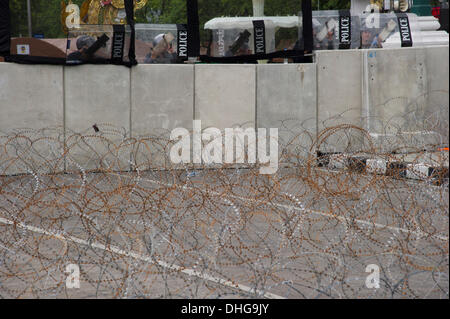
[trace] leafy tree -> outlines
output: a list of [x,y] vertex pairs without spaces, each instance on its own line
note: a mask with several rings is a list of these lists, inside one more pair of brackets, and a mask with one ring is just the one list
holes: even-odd
[[[149,0],[146,6],[142,9],[136,12],[136,22],[141,23],[187,23],[187,19],[186,0]],[[43,33],[48,38],[64,37],[61,24],[61,0],[32,0],[31,4],[33,32]],[[227,16],[251,16],[253,12],[252,0],[199,0],[199,16],[201,25],[214,17]],[[27,0],[10,0],[12,30],[13,36],[26,36],[28,33],[27,18]],[[265,15],[295,15],[299,13],[301,9],[301,0],[265,0]],[[350,0],[320,0],[320,10],[337,9],[350,8]],[[72,2],[81,6],[84,0],[72,0]],[[319,0],[312,0],[312,5],[315,10]]]
[[27,17],[26,0],[10,0],[11,23],[12,35],[14,36],[18,36],[22,34],[24,35],[28,33],[27,26]]
[[[33,33],[43,33],[48,38],[53,38],[64,37],[61,24],[61,0],[33,0],[31,3],[32,27]],[[12,36],[16,37],[21,36],[28,36],[28,25],[27,2],[26,0],[10,0],[11,21],[12,29]],[[83,0],[72,0],[73,3],[81,6]]]
[[317,10],[320,6],[320,10],[333,10],[346,9],[350,9],[351,4],[351,0],[312,0],[312,6],[313,10]]
[[[215,17],[226,16],[251,16],[253,12],[252,0],[198,0],[199,4],[199,13],[200,23],[203,24],[207,21]],[[149,0],[145,8],[136,13],[137,22],[143,23],[147,22],[146,18],[152,12],[160,10],[158,18],[154,20],[163,23],[186,23],[186,0]],[[298,14],[301,10],[301,0],[265,0],[265,15],[293,15]],[[350,8],[350,0],[322,0],[320,3],[320,9],[325,10]],[[320,0],[312,0],[312,6],[315,11]]]

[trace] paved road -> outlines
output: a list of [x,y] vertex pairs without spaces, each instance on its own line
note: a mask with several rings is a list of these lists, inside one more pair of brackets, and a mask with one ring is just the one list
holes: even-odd
[[[334,172],[317,169],[283,169],[271,178],[255,174],[253,170],[213,170],[199,172],[198,176],[187,179],[183,171],[134,173],[92,173],[85,175],[21,176],[0,178],[0,296],[11,298],[231,298],[448,298],[448,203],[448,188],[378,176],[366,176],[345,172]],[[80,267],[80,289],[66,288],[66,266],[73,263]],[[367,265],[376,265],[380,271],[380,289],[366,288]]]

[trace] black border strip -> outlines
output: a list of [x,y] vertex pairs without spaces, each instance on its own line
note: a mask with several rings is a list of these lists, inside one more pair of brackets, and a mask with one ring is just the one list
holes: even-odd
[[228,57],[214,57],[202,55],[200,58],[201,61],[207,63],[257,63],[258,60],[267,60],[275,58],[283,58],[304,59],[305,61],[309,61],[309,59],[305,59],[302,51],[296,50],[288,50],[284,51],[279,51],[271,53],[266,54],[252,55],[248,55]]
[[198,0],[187,0],[186,3],[187,8],[188,28],[189,41],[188,44],[188,58],[196,58],[200,56],[200,27],[198,9]]
[[10,54],[11,29],[10,13],[9,4],[9,0],[0,0],[0,56],[6,56]]
[[124,65],[131,66],[136,65],[137,63],[135,51],[135,31],[134,10],[134,1],[132,0],[125,0],[125,8],[126,12],[127,24],[130,26],[131,30],[130,46],[128,55],[130,63],[123,63]]
[[[401,43],[401,47],[413,47],[413,42],[412,35],[411,31],[409,18],[407,14],[405,13],[396,13],[397,18],[400,37]],[[409,35],[410,39],[410,41],[408,41],[404,40],[402,31],[401,27],[401,23],[403,19],[406,19],[407,23],[407,31]]]
[[[187,60],[188,59],[189,47],[189,37],[188,26],[185,24],[178,24],[176,25],[177,29],[177,62],[180,63]],[[181,42],[181,37],[184,33],[185,34],[187,38],[186,49],[186,55],[180,55],[180,48],[182,47]]]
[[61,65],[66,65],[66,58],[62,58],[42,57],[38,56],[16,55],[7,55],[9,56],[5,56],[5,62],[10,62],[22,64],[40,64]]
[[112,43],[111,56],[111,60],[115,62],[116,63],[120,63],[123,61],[125,42],[125,25],[113,25],[113,36]]
[[[342,50],[350,49],[351,48],[352,40],[352,18],[350,10],[339,10],[339,49]],[[343,20],[344,18],[348,18],[349,24],[349,38],[348,42],[343,42],[341,37],[342,33]]]
[[82,61],[74,63],[68,63],[66,58],[57,58],[36,56],[14,55],[5,56],[5,62],[9,62],[21,64],[38,64],[55,65],[74,66],[86,64],[91,64],[104,65],[106,64],[121,65],[129,67],[135,65],[130,62],[126,62],[122,61],[120,63],[116,62],[111,59],[91,59],[88,61]]
[[[253,20],[254,46],[254,50],[255,54],[259,56],[262,55],[266,54],[266,36],[265,21],[263,20]],[[258,52],[258,48],[257,44],[261,41],[261,48],[262,52]],[[258,36],[257,31],[261,33],[260,37],[262,38],[259,42],[258,40]]]
[[304,49],[305,53],[312,53],[313,51],[313,34],[312,11],[312,7],[311,0],[302,0],[302,9],[303,29]]

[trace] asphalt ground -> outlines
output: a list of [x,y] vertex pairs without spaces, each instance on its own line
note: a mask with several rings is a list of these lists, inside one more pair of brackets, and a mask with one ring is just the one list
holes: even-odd
[[[211,169],[189,174],[182,170],[119,173],[111,171],[88,173],[0,177],[0,296],[6,298],[324,298],[448,298],[449,284],[448,248],[449,216],[448,185],[434,186],[424,182],[396,179],[391,177],[334,171],[313,167],[282,168],[273,176],[260,176],[257,169]],[[71,264],[78,265],[80,270],[80,288],[68,288],[66,267]],[[366,281],[371,272],[365,272],[370,264],[379,268],[379,288],[367,288]]]

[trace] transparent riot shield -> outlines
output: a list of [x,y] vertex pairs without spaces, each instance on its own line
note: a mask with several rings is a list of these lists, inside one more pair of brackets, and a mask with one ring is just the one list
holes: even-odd
[[[248,1],[248,8],[241,6],[246,10],[241,12],[224,5],[213,10],[210,16],[206,17],[201,3],[199,3],[200,21],[200,50],[201,60],[205,62],[234,63],[254,63],[262,60],[272,62],[282,61],[287,59],[292,60],[304,56],[305,51],[304,38],[299,35],[303,23],[302,19],[311,19],[310,2],[304,1],[292,2],[284,6],[280,5],[264,7],[264,1]],[[297,13],[302,10],[310,12],[303,17]],[[248,15],[253,11],[253,16]],[[302,3],[310,4],[303,6]]]
[[210,44],[210,55],[214,57],[232,57],[250,55],[261,55],[295,49],[298,45],[299,17],[264,17],[262,18],[250,18],[240,19],[236,18],[232,21],[222,18],[216,19],[209,22],[206,26],[211,32],[212,36],[212,40]]
[[138,63],[149,64],[155,64],[153,63],[163,64],[182,63],[188,59],[188,40],[187,25],[183,24],[136,24],[136,40],[135,44],[136,50],[136,58]]
[[335,10],[329,10],[325,11],[313,11],[313,28],[314,50],[327,50],[350,49],[358,49],[360,46],[360,21],[359,16],[352,16],[349,10],[343,10],[339,11]]
[[129,52],[131,37],[131,31],[129,25],[82,25],[78,28],[69,30],[67,39],[66,56],[66,61],[68,64],[99,63],[124,64],[130,61],[129,56]]
[[362,15],[361,16],[361,44],[360,48],[364,49],[375,48],[394,48],[419,46],[423,45],[423,41],[419,23],[416,15],[408,13],[367,13]]

